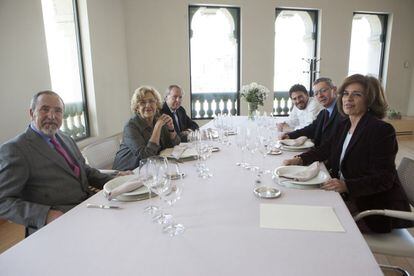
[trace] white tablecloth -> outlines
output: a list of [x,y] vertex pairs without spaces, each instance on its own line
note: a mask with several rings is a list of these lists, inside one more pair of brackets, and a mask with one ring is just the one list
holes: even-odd
[[[161,226],[152,222],[149,216],[142,212],[148,201],[114,203],[124,208],[120,210],[86,209],[86,203],[108,203],[100,192],[17,245],[0,255],[0,275],[89,275],[303,275],[383,275],[341,198],[337,193],[318,190],[297,190],[276,186],[284,192],[280,198],[267,200],[255,197],[253,191],[256,175],[235,165],[241,156],[233,142],[230,146],[221,145],[221,151],[214,154],[207,162],[214,176],[209,180],[198,179],[194,165],[195,161],[184,163],[181,167],[186,174],[184,191],[181,198],[171,210],[177,220],[186,226],[186,232],[182,236],[170,237],[161,233]],[[345,230],[345,233],[290,230],[263,229],[259,227],[259,203],[315,205],[320,206],[332,206]],[[280,165],[282,160],[295,154],[286,152],[279,156],[267,156],[266,166],[274,168]],[[267,175],[266,184],[275,185]],[[152,203],[159,203],[159,198],[153,198]]]

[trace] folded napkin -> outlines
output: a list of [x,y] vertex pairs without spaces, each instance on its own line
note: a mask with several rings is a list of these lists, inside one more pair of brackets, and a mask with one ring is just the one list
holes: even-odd
[[320,165],[318,161],[315,161],[315,162],[308,166],[303,166],[303,170],[291,171],[287,170],[281,171],[279,172],[279,176],[282,177],[292,179],[296,181],[307,181],[315,177],[319,174],[320,169]]
[[137,177],[132,179],[131,179],[117,187],[108,193],[104,193],[108,200],[111,200],[121,194],[133,191],[143,186],[143,183],[141,178]]
[[173,148],[167,148],[163,150],[160,152],[160,156],[171,158],[178,160],[183,160],[188,158],[192,158],[191,159],[195,156],[197,156],[197,153],[195,149],[191,147],[186,143],[180,143],[182,144],[176,146]]
[[280,143],[284,145],[291,146],[300,146],[304,144],[308,138],[305,136],[301,136],[295,139],[288,139],[280,140]]

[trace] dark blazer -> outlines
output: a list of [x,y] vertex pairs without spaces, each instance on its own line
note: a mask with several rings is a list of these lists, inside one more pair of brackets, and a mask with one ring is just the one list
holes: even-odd
[[309,125],[301,129],[288,133],[290,139],[295,139],[301,136],[305,136],[313,140],[315,147],[319,147],[322,144],[327,141],[335,134],[338,127],[339,123],[346,119],[337,111],[336,102],[331,115],[326,125],[324,125],[325,113],[326,109],[324,109],[320,112],[315,120]]
[[[325,143],[318,148],[302,154],[301,156],[305,164],[309,164],[313,161],[318,160],[320,161],[328,159],[331,166],[331,175],[335,178],[339,178],[339,169],[342,173],[349,192],[349,199],[353,201],[359,211],[371,209],[386,209],[410,211],[407,197],[400,183],[395,166],[395,159],[398,149],[395,131],[391,125],[379,119],[368,113],[366,113],[359,122],[353,134],[345,153],[341,166],[339,163],[342,150],[342,146],[351,124],[348,118],[339,125],[337,133],[333,136],[331,140]],[[394,228],[403,228],[412,226],[411,222],[405,220],[390,218],[382,216],[372,216],[364,219],[366,224],[372,231],[379,232],[388,232]]]
[[92,194],[87,188],[90,184],[100,189],[112,177],[101,173],[87,165],[76,144],[72,139],[61,132],[56,133],[57,139],[80,167],[80,178],[76,177],[62,156],[49,146],[43,138],[29,127],[26,132],[0,146],[0,217],[22,224],[31,229],[38,229],[44,226],[49,209],[51,208],[65,212],[82,202]]
[[179,134],[181,141],[185,142],[187,141],[187,137],[181,132],[187,130],[189,129],[194,130],[195,130],[199,128],[198,124],[196,123],[187,116],[185,109],[181,106],[177,109],[176,113],[179,121],[180,126],[178,127],[175,119],[170,109],[167,104],[167,103],[164,102],[162,109],[162,113],[165,114],[169,115],[173,120],[175,132]]
[[114,160],[113,169],[122,170],[132,170],[138,167],[140,160],[148,157],[157,155],[162,150],[166,148],[170,148],[180,143],[180,139],[177,134],[175,140],[171,140],[167,126],[164,125],[161,130],[160,140],[160,144],[158,145],[149,141],[156,121],[154,120],[153,126],[148,125],[144,119],[138,115],[134,115],[127,123],[124,128],[122,142]]

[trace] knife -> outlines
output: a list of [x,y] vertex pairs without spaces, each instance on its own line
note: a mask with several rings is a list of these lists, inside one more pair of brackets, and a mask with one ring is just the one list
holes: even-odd
[[88,203],[86,206],[88,208],[93,208],[110,209],[123,209],[119,206],[111,205],[95,204]]

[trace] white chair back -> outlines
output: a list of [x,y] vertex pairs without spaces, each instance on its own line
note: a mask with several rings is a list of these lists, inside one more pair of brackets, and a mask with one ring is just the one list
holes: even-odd
[[404,157],[401,161],[397,171],[398,171],[398,175],[402,185],[407,195],[409,202],[413,207],[414,205],[414,160],[411,159],[407,157]]
[[92,167],[98,169],[111,169],[113,164],[116,153],[118,151],[120,144],[120,140],[119,135],[115,135],[104,139],[101,139],[85,147],[82,151],[82,153],[87,163]]

